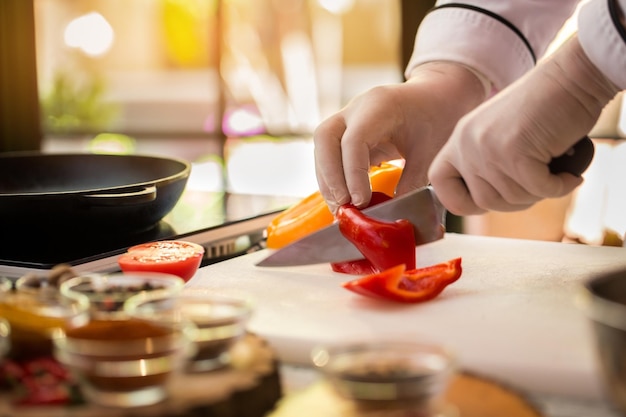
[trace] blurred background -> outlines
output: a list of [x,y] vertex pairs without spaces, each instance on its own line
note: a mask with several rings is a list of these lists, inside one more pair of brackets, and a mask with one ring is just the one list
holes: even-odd
[[[319,122],[345,105],[352,97],[376,85],[401,82],[417,25],[435,1],[339,0],[1,0],[0,5],[0,151],[41,149],[52,152],[74,151],[163,154],[192,160],[195,172],[209,172],[202,184],[190,181],[190,187],[225,188],[232,193],[304,197],[317,189],[312,158],[312,131]],[[453,229],[466,233],[550,240],[568,239],[593,244],[604,244],[609,230],[623,237],[626,225],[606,222],[607,200],[619,211],[626,206],[621,196],[606,198],[607,188],[625,188],[607,183],[619,172],[606,173],[608,164],[618,170],[623,163],[609,164],[606,159],[602,164],[594,162],[588,176],[600,178],[583,200],[595,200],[594,206],[572,214],[573,201],[580,206],[578,195],[547,201],[522,213],[498,213],[457,220]],[[614,159],[626,134],[626,108],[620,95],[609,105],[592,133],[601,157]],[[575,15],[554,42],[555,47],[575,29]]]
[[[16,112],[16,96],[23,100],[36,88],[36,98],[24,104],[32,120],[23,120],[25,111],[6,122],[1,149],[14,150],[37,148],[53,151],[84,149],[94,151],[165,153],[196,161],[207,159],[228,164],[229,186],[240,192],[306,195],[316,188],[313,170],[311,132],[323,118],[338,110],[352,96],[374,85],[402,81],[399,42],[400,3],[378,0],[254,0],[31,0],[3,0],[4,17],[2,24],[4,62],[15,66],[3,79],[3,113]],[[33,35],[32,61],[22,55],[30,42]],[[33,80],[26,77],[34,65],[36,69]]]

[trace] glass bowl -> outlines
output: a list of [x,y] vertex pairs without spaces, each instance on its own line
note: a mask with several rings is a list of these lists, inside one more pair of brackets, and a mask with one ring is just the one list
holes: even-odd
[[184,327],[148,320],[141,320],[130,318],[126,320],[93,320],[83,326],[67,330],[63,336],[54,339],[56,359],[67,367],[77,379],[84,395],[91,402],[111,407],[131,407],[151,405],[163,400],[168,396],[167,384],[173,374],[181,370],[185,364],[191,342]]
[[597,359],[606,390],[612,402],[626,415],[626,268],[605,273],[592,278],[583,284],[577,295],[577,304],[587,317],[592,327],[592,333]]
[[170,294],[175,294],[181,291],[185,283],[180,277],[168,274],[147,272],[131,273],[95,274],[75,277],[63,282],[60,286],[60,292],[66,296],[85,296],[89,301],[91,318],[124,319],[126,315],[123,306],[127,299],[134,295],[156,291],[160,291]]
[[252,303],[247,299],[222,295],[185,292],[174,296],[157,292],[149,294],[142,294],[130,298],[125,305],[126,312],[133,317],[151,317],[162,322],[172,321],[187,320],[194,324],[193,340],[195,345],[195,354],[190,358],[187,371],[198,372],[211,371],[225,366],[230,363],[230,349],[246,332],[246,327],[252,312]]
[[374,408],[384,408],[389,409],[404,408],[430,416],[454,415],[442,401],[443,395],[456,368],[455,359],[449,351],[440,346],[409,342],[380,342],[376,343],[357,343],[327,347],[314,348],[311,355],[313,363],[341,397]]
[[123,307],[125,302],[134,295],[151,293],[176,294],[184,287],[184,281],[177,276],[158,273],[116,273],[79,276],[65,281],[60,285],[60,292],[67,297],[83,297],[89,301],[89,319],[84,325],[67,329],[62,336],[54,339],[55,357],[75,375],[86,398],[91,402],[112,407],[129,407],[150,405],[164,400],[168,396],[167,384],[173,374],[182,368],[189,353],[190,340],[187,327],[182,323],[160,322],[149,317],[137,318],[127,315]]
[[0,283],[0,314],[8,323],[11,329],[10,338],[11,348],[8,354],[15,359],[25,359],[38,356],[50,355],[53,351],[53,339],[59,331],[83,324],[88,320],[88,300],[82,296],[72,297],[64,297],[55,286],[47,286],[45,278],[30,275],[18,279],[14,284],[9,280]]

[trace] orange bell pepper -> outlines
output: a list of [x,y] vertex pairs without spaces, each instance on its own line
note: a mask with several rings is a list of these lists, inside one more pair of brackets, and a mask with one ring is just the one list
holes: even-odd
[[[322,228],[332,224],[334,218],[320,192],[316,191],[294,205],[277,215],[270,223],[266,229],[267,247],[273,249],[278,249]],[[371,168],[369,174],[372,191],[376,191],[393,196],[403,168],[393,163],[383,163]]]

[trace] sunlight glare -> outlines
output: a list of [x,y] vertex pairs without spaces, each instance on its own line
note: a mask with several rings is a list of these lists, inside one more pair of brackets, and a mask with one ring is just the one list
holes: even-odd
[[324,9],[331,13],[339,15],[344,13],[350,10],[354,4],[354,0],[318,0],[319,5]]
[[114,33],[113,29],[107,20],[99,13],[92,12],[76,18],[71,21],[67,26],[64,33],[64,40],[67,46],[79,49],[89,56],[100,56],[106,53],[112,46],[114,39]]

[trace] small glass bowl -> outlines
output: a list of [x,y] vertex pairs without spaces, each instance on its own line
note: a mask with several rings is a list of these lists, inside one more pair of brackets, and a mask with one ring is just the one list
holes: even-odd
[[312,352],[312,361],[341,397],[372,407],[400,407],[423,413],[428,416],[453,415],[452,410],[441,399],[456,368],[454,356],[441,346],[407,342],[380,342],[378,343],[358,343],[329,347],[317,347]]
[[159,273],[116,273],[79,276],[65,281],[60,285],[60,292],[67,297],[85,297],[89,302],[89,319],[86,324],[66,330],[62,337],[55,338],[55,357],[75,374],[85,396],[90,402],[111,407],[130,407],[151,405],[163,400],[168,396],[167,384],[173,374],[183,368],[192,343],[188,334],[188,327],[181,323],[159,322],[147,316],[141,319],[128,316],[123,308],[124,303],[133,295],[151,293],[163,293],[170,296],[179,292],[184,287],[184,281],[177,276]]
[[621,268],[590,277],[587,281],[581,284],[576,295],[576,301],[577,305],[589,322],[592,331],[590,340],[595,354],[595,358],[608,397],[612,403],[622,414],[626,416],[626,360],[626,268]]
[[130,298],[125,305],[126,312],[132,317],[151,317],[162,322],[184,320],[189,320],[194,324],[195,328],[193,339],[196,352],[190,359],[186,370],[192,372],[205,372],[224,367],[230,363],[230,349],[246,332],[246,327],[252,312],[252,304],[248,299],[211,294],[203,294],[187,292],[172,297],[163,293],[142,294]]
[[8,356],[17,359],[25,359],[38,356],[50,355],[53,351],[53,339],[59,331],[84,324],[88,319],[88,300],[83,296],[71,297],[66,297],[61,294],[56,287],[46,285],[45,278],[29,275],[18,279],[15,283],[4,281],[0,283],[1,292],[0,299],[0,315],[9,323],[11,330],[10,336],[11,348]]
[[78,295],[85,296],[89,301],[91,318],[124,319],[126,316],[123,306],[127,299],[134,295],[156,291],[164,292],[171,295],[180,292],[184,286],[184,280],[174,275],[159,273],[138,273],[131,273],[95,274],[75,277],[63,282],[60,286],[61,293],[70,297]]
[[87,400],[93,403],[111,407],[133,407],[150,405],[163,401],[168,395],[167,385],[172,375],[182,370],[186,361],[191,341],[184,326],[171,326],[167,323],[160,323],[148,320],[140,320],[131,318],[126,320],[92,320],[84,326],[70,329],[61,337],[54,338],[56,359],[67,367],[77,379]]

